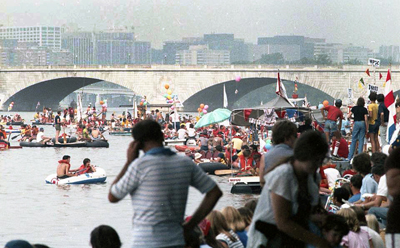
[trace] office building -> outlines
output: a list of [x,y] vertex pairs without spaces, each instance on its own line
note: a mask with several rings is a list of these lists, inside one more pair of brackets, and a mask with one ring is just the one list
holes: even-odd
[[225,65],[230,64],[230,51],[226,50],[212,50],[208,48],[208,45],[194,45],[190,46],[188,50],[181,50],[177,51],[176,58],[176,63],[182,65]]
[[61,50],[61,36],[63,32],[63,28],[54,26],[26,26],[24,27],[0,27],[0,39],[15,39],[20,42],[34,42],[40,47],[45,47],[49,48],[53,50]]
[[62,48],[71,52],[73,59],[73,64],[78,65],[89,65],[94,64],[94,44],[93,42],[94,38],[94,34],[91,32],[78,32],[76,33],[64,33],[62,39]]
[[361,64],[367,65],[368,61],[368,59],[374,57],[374,54],[372,50],[368,48],[356,46],[354,46],[350,44],[350,45],[345,46],[343,50],[343,63],[359,62]]
[[342,44],[338,43],[316,43],[314,46],[314,57],[317,58],[318,56],[327,55],[330,60],[331,60],[333,64],[339,64],[343,63],[343,50],[344,48]]
[[399,46],[395,46],[391,45],[392,46],[380,46],[379,48],[379,52],[378,56],[381,58],[387,59],[391,61],[396,63],[400,62],[400,51]]
[[151,64],[151,43],[149,42],[143,42],[135,41],[133,44],[134,48],[133,49],[133,63],[136,64]]

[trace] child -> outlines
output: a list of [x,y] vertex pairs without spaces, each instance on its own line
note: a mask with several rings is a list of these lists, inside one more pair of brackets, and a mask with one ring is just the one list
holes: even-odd
[[350,208],[343,208],[338,211],[337,214],[342,216],[345,218],[350,230],[350,232],[342,238],[342,242],[341,245],[346,248],[367,248],[374,247],[372,241],[372,239],[368,232],[360,228],[360,225],[356,215],[355,211]]
[[[347,201],[350,197],[350,194],[347,189],[343,188],[338,188],[334,190],[333,197],[332,201],[334,205],[338,207],[340,209],[343,204],[346,203],[343,201]],[[330,212],[336,213],[337,210],[334,206],[331,211],[330,209]]]
[[322,228],[322,233],[324,237],[330,244],[333,248],[339,247],[343,237],[349,233],[349,228],[344,217],[337,215],[332,214],[327,216],[326,221]]

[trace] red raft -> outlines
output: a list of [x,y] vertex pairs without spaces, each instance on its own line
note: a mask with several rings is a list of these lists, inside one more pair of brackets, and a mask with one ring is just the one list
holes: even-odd
[[194,151],[199,149],[199,147],[197,146],[193,146],[179,145],[175,145],[175,149],[178,151],[183,152],[187,149],[190,149],[190,151]]

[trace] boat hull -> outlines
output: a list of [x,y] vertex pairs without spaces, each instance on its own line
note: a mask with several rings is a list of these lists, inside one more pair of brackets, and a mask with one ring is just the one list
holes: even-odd
[[230,192],[233,194],[260,194],[262,189],[261,187],[260,180],[258,176],[245,176],[243,177],[237,177],[229,178],[229,182],[234,184],[233,185]]
[[104,169],[100,168],[101,167],[96,167],[96,172],[91,173],[87,173],[77,176],[67,178],[63,179],[58,179],[56,174],[52,174],[48,176],[45,180],[46,184],[69,185],[67,184],[90,184],[103,183],[106,181],[107,177],[106,173],[105,173]]
[[211,162],[206,162],[202,163],[199,163],[198,166],[205,172],[209,174],[214,175],[216,170],[226,170],[231,168],[226,165],[221,163]]

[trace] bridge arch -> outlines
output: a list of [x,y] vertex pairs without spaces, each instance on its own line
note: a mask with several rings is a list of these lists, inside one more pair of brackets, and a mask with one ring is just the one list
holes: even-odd
[[[45,106],[49,107],[53,109],[58,109],[60,101],[73,92],[83,87],[99,82],[104,80],[96,78],[74,77],[62,77],[64,78],[59,78],[42,81],[29,86],[18,91],[13,95],[5,101],[4,105],[7,106],[12,102],[14,102],[14,106],[13,110],[19,111],[22,110],[35,110],[37,103],[40,102],[41,107]],[[108,82],[110,83],[120,85],[116,83]]]
[[[266,91],[265,93],[266,97],[262,99],[266,103],[265,99],[268,101],[272,99],[276,96],[275,87],[277,79],[268,77],[261,78],[260,76],[256,78],[244,78],[237,82],[233,80],[218,83],[210,86],[194,94],[184,101],[185,111],[196,111],[200,104],[203,103],[210,105],[210,111],[214,110],[214,109],[223,107],[223,85],[225,85],[226,92],[228,100],[228,108],[231,109],[238,107],[253,107],[261,102],[251,104],[251,101],[247,104],[239,106],[236,103],[242,100],[251,98],[251,94],[262,89]],[[298,96],[303,98],[306,93],[309,101],[315,104],[326,99],[332,103],[334,98],[323,91],[317,88],[298,82]],[[286,88],[288,97],[290,97],[294,89],[294,82],[292,81],[282,79],[283,82]]]

